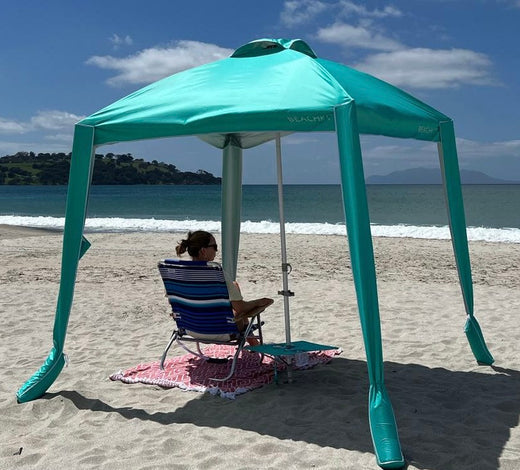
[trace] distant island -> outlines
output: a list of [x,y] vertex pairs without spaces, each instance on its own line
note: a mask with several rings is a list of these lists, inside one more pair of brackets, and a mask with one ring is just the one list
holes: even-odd
[[[366,184],[442,184],[442,178],[440,168],[415,168],[400,171],[396,171],[384,176],[378,175],[370,176],[366,178]],[[478,171],[461,169],[460,171],[462,184],[520,184],[520,181],[511,181],[495,178]]]
[[[216,185],[221,184],[221,178],[203,170],[195,172],[183,172],[177,169],[175,165],[155,161],[149,162],[140,159],[136,159],[130,154],[119,154],[107,153],[106,155],[96,154],[92,180],[92,185],[132,185],[136,184],[159,185]],[[47,153],[19,152],[13,155],[7,155],[0,158],[0,185],[66,185],[68,181],[70,166],[71,153]]]

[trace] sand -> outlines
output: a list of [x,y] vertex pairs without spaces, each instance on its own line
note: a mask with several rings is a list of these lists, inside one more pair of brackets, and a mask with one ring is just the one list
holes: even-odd
[[[67,469],[71,468],[150,469],[160,468],[275,469],[377,469],[367,419],[368,378],[346,241],[345,237],[290,235],[287,241],[289,262],[293,265],[289,287],[297,294],[291,300],[292,338],[338,345],[344,352],[330,363],[307,371],[295,371],[295,382],[269,385],[230,400],[201,393],[109,381],[110,373],[159,358],[173,327],[155,263],[171,255],[179,234],[135,233],[86,235],[93,245],[81,261],[65,350],[71,361],[42,399],[17,405],[15,391],[41,366],[51,347],[54,313],[60,280],[61,233],[2,226],[0,230],[1,339],[0,344],[0,468]],[[470,243],[474,274],[475,312],[496,362],[493,367],[476,364],[463,332],[465,315],[450,242],[383,238],[374,240],[377,268],[387,388],[391,397],[409,470],[520,469],[520,288],[520,244]],[[276,302],[264,315],[266,340],[283,342],[283,301],[276,293],[281,287],[279,239],[273,235],[243,235],[238,279],[245,297],[273,296]],[[170,354],[183,354],[175,347]]]

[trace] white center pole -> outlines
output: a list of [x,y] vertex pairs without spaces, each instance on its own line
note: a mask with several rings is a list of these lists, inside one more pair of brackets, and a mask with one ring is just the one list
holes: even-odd
[[276,139],[277,174],[278,184],[278,193],[279,211],[280,227],[281,249],[282,270],[283,284],[283,290],[278,293],[284,297],[285,330],[286,338],[286,346],[291,347],[290,315],[289,310],[289,297],[294,295],[288,288],[288,275],[290,271],[290,266],[287,262],[286,237],[285,232],[284,204],[283,203],[283,180],[282,167],[281,144],[280,134],[278,132]]

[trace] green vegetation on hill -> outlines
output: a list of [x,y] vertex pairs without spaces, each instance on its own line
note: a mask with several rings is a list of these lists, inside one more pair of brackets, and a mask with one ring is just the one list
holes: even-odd
[[[119,154],[107,153],[106,155],[96,154],[92,181],[93,185],[123,185],[140,184],[203,185],[220,184],[222,179],[201,169],[196,172],[183,172],[177,169],[175,165],[163,163],[155,161],[147,162],[142,159],[134,159],[131,154]],[[0,184],[11,185],[67,185],[69,175],[71,154],[59,153],[47,153],[19,152],[14,155],[8,155],[0,158]]]

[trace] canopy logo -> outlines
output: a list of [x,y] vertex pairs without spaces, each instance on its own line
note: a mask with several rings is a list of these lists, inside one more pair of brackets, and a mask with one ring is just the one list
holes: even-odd
[[320,123],[333,120],[331,116],[327,114],[322,114],[318,115],[308,115],[288,116],[287,118],[289,122],[294,123]]
[[435,132],[436,132],[437,129],[426,126],[420,126],[417,128],[418,134],[431,134]]

